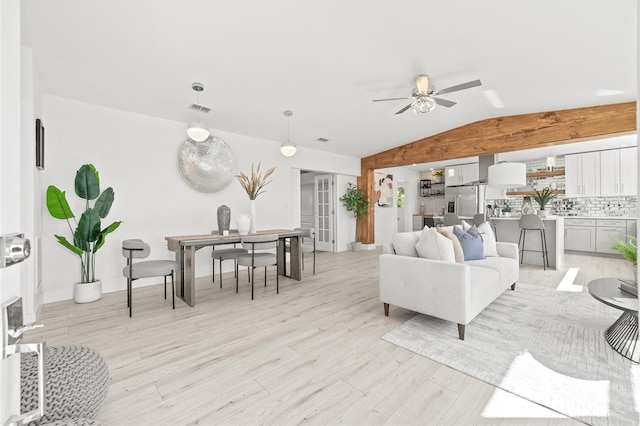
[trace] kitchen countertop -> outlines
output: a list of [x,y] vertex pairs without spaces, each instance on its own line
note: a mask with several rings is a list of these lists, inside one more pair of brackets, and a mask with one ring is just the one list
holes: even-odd
[[[637,217],[631,216],[562,216],[550,215],[544,220],[556,220],[556,218],[573,219],[608,219],[617,220],[615,219],[624,220],[637,220]],[[443,219],[443,215],[437,215],[425,213],[417,213],[412,216],[419,216],[432,218],[437,219]],[[502,220],[519,220],[520,215],[514,215],[508,217],[502,216],[496,217],[492,216],[492,221],[493,219]],[[460,219],[469,220],[473,219],[472,217],[460,217]]]

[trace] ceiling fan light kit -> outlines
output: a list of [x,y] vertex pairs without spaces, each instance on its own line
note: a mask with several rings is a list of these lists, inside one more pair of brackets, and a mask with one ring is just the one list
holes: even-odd
[[410,109],[415,113],[426,113],[431,111],[435,108],[436,104],[442,106],[449,108],[455,105],[456,102],[451,101],[437,97],[438,95],[476,87],[481,85],[481,80],[475,80],[453,86],[437,91],[429,88],[429,76],[426,74],[420,74],[415,78],[416,87],[410,97],[406,98],[399,98],[377,99],[372,102],[376,102],[408,99],[412,102],[394,114],[401,114]]
[[[187,128],[187,134],[192,140],[196,142],[200,142],[204,141],[209,138],[210,133],[208,127],[203,124],[199,121],[199,112],[201,108],[198,108],[197,116],[195,121],[191,122]],[[205,89],[202,83],[195,82],[192,84],[192,88],[197,94],[197,103],[199,107],[199,93]]]
[[283,114],[287,117],[287,141],[281,144],[280,150],[283,155],[287,157],[291,157],[296,154],[297,149],[296,145],[290,141],[290,118],[293,114],[293,112],[289,110],[285,110]]

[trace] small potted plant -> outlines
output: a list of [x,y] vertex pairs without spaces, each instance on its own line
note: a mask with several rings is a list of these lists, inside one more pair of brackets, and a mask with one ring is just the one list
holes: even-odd
[[[613,238],[613,242],[609,243],[609,247],[617,251],[627,260],[633,265],[633,269],[634,277],[637,282],[637,238],[634,236],[628,235],[626,241],[618,238]],[[637,295],[637,284],[636,284],[635,289],[635,293],[632,294]]]
[[547,215],[545,209],[545,207],[555,196],[550,188],[546,187],[541,192],[536,190],[533,196],[534,200],[539,204],[540,208],[537,214],[541,217],[546,217]]
[[[346,191],[343,196],[339,198],[346,210],[353,213],[356,220],[366,214],[371,204],[367,198],[365,192],[352,183],[349,183]],[[352,245],[352,251],[359,251],[361,243],[357,241],[357,225],[353,244]]]
[[[59,235],[54,235],[58,242],[73,253],[79,256],[81,264],[81,277],[80,282],[75,284],[74,291],[74,300],[78,303],[87,303],[100,299],[102,292],[101,281],[95,279],[95,253],[104,245],[106,236],[117,229],[122,222],[117,221],[104,228],[101,227],[101,219],[106,218],[114,200],[114,190],[110,187],[100,193],[99,174],[95,167],[91,164],[85,164],[76,173],[74,186],[76,195],[85,201],[85,209],[78,222],[66,199],[66,193],[51,184],[48,188],[46,195],[46,206],[52,217],[66,221],[73,237],[71,243],[66,237]],[[92,200],[96,201],[91,205]]]
[[509,205],[505,205],[504,207],[503,205],[501,212],[502,210],[503,216],[508,217],[512,216],[511,215],[511,208]]
[[437,170],[433,170],[431,173],[432,179],[431,179],[433,183],[441,183],[444,177],[444,171],[443,169],[439,169]]

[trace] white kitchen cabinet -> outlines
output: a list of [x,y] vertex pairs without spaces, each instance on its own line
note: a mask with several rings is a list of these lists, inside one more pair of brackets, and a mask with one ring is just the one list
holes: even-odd
[[635,220],[627,220],[626,223],[626,231],[627,241],[629,241],[629,237],[637,237],[637,221]]
[[596,247],[596,221],[592,219],[571,219],[567,218],[565,221],[565,250],[594,252]]
[[601,174],[600,161],[600,152],[588,152],[588,153],[565,155],[565,197],[591,197],[600,195]]
[[600,153],[601,187],[600,196],[633,196],[637,195],[637,147],[630,148],[618,149],[603,151]]
[[479,177],[479,167],[478,163],[467,164],[454,166],[445,167],[445,186],[456,186],[478,181]]
[[597,219],[596,232],[596,252],[600,253],[619,254],[619,252],[610,248],[609,244],[614,243],[616,239],[624,240],[626,239],[627,221],[623,219]]

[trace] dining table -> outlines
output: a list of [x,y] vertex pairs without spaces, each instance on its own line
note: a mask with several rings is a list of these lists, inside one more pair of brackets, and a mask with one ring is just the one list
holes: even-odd
[[[241,243],[243,236],[236,232],[230,232],[226,235],[222,234],[205,234],[174,236],[165,236],[168,250],[175,252],[175,257],[178,268],[176,275],[176,295],[185,301],[192,308],[196,303],[195,286],[196,278],[195,274],[196,268],[196,251],[204,247],[227,244]],[[277,234],[279,241],[277,250],[278,262],[278,274],[298,281],[302,279],[301,267],[302,263],[302,253],[301,249],[302,231],[290,229],[270,229],[255,232],[249,235],[264,235]],[[287,266],[287,252],[289,252],[289,261]]]

